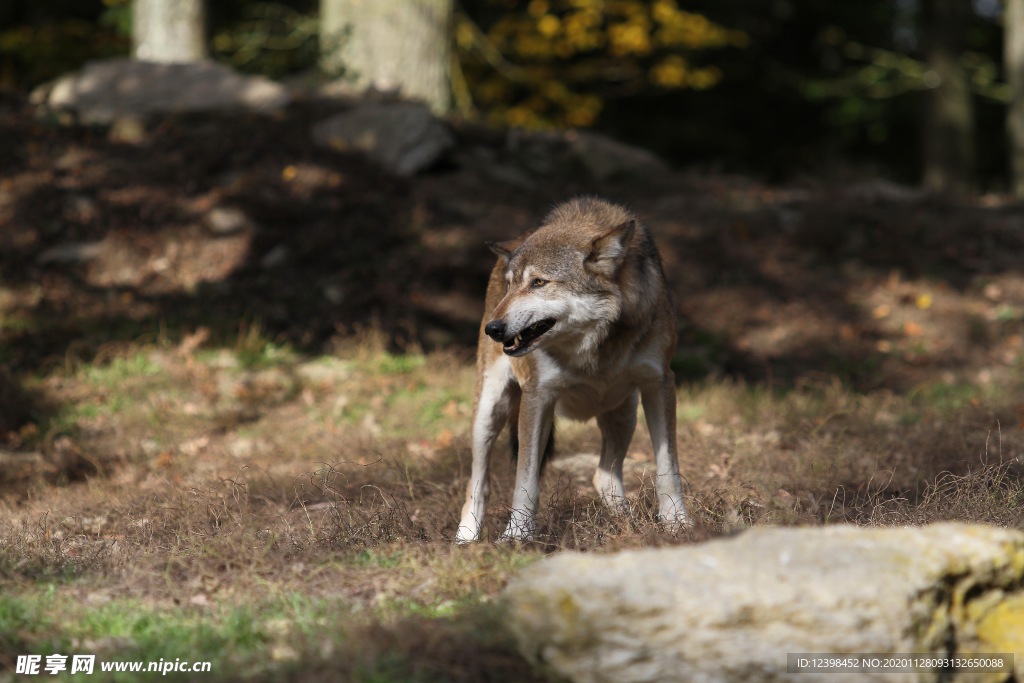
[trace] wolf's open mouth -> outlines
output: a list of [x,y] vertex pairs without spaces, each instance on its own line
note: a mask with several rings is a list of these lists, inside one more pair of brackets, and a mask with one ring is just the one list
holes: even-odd
[[516,356],[524,354],[533,342],[543,335],[553,327],[556,321],[553,319],[545,319],[523,330],[518,334],[503,341],[503,350],[505,354],[512,356]]

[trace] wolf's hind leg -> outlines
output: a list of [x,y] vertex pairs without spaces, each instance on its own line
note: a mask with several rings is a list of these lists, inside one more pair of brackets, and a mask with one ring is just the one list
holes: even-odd
[[625,496],[622,471],[624,458],[634,433],[637,421],[638,393],[634,391],[621,405],[597,417],[597,423],[602,435],[602,448],[598,468],[593,479],[594,486],[607,506],[621,513],[628,513],[629,509]]
[[688,526],[692,525],[683,498],[683,486],[678,465],[676,439],[676,398],[673,378],[670,370],[661,380],[644,386],[641,390],[643,406],[655,456],[656,470],[655,488],[659,505],[659,519],[673,527]]
[[490,489],[488,468],[490,455],[496,440],[512,413],[517,413],[521,391],[508,372],[508,361],[501,358],[498,363],[483,376],[475,407],[472,431],[472,472],[467,488],[467,498],[462,510],[459,526],[456,535],[456,543],[467,543],[479,539]]

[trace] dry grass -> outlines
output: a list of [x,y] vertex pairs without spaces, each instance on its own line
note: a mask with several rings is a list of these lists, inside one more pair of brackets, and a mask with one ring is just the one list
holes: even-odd
[[[537,541],[517,548],[483,543],[460,549],[451,545],[469,465],[468,433],[474,371],[465,356],[449,353],[392,355],[376,332],[337,340],[331,357],[306,359],[247,326],[235,340],[217,346],[196,335],[111,349],[90,363],[64,364],[27,385],[64,408],[23,445],[80,465],[9,486],[0,505],[0,661],[9,667],[17,653],[96,652],[109,659],[210,659],[221,676],[250,680],[533,680],[536,676],[514,651],[491,603],[514,573],[547,553],[571,550],[597,552],[694,542],[752,525],[853,523],[867,525],[916,524],[948,519],[1024,526],[1024,493],[1016,463],[1023,445],[1015,406],[1021,403],[1016,374],[984,385],[931,383],[903,396],[884,391],[858,393],[834,380],[806,381],[787,392],[718,379],[679,390],[681,465],[690,487],[698,528],[673,534],[654,522],[648,434],[639,427],[626,467],[633,516],[614,516],[598,502],[590,484],[587,456],[556,458],[546,478]],[[487,532],[493,539],[505,521],[513,471],[499,452]],[[558,449],[565,457],[599,450],[595,426],[563,424]]]

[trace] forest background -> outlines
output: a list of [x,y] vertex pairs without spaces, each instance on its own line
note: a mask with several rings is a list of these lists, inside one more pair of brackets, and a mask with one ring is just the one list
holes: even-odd
[[[1011,186],[1005,116],[1012,94],[1004,74],[1004,5],[998,0],[867,0],[852,2],[809,0],[689,0],[680,6],[673,0],[463,0],[452,8],[450,32],[454,45],[453,104],[461,117],[526,128],[593,126],[620,139],[647,147],[674,163],[753,173],[772,181],[802,175],[840,179],[844,174],[883,175],[908,184],[928,177],[925,136],[940,134],[921,124],[944,97],[957,99],[958,131],[949,132],[969,147],[958,172],[967,180],[933,181],[932,186],[956,184],[997,192]],[[125,0],[13,0],[0,6],[0,88],[26,90],[95,58],[130,52],[131,4]],[[319,4],[314,0],[271,2],[212,0],[206,5],[206,32],[211,56],[240,70],[284,79],[315,70],[320,55]]]

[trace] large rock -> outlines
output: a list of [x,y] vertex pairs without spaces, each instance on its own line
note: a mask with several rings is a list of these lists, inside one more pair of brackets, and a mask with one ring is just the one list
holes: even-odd
[[641,178],[655,176],[669,172],[668,166],[652,152],[646,149],[630,145],[593,131],[579,131],[568,147],[569,156],[584,168],[588,174],[596,180],[603,181],[619,178]]
[[455,142],[454,137],[443,123],[434,117],[426,106],[411,102],[368,103],[320,122],[312,128],[314,143],[340,151],[354,150],[363,152],[371,159],[397,175],[410,176],[433,165]]
[[110,124],[119,119],[131,117],[144,118],[149,115],[243,109],[264,113],[280,110],[289,103],[289,95],[284,87],[263,77],[240,75],[223,66],[210,62],[179,64],[163,64],[122,59],[89,62],[81,71],[62,76],[50,86],[44,100],[51,108],[74,111],[82,124]]
[[519,164],[531,172],[541,176],[572,174],[580,174],[599,182],[628,179],[645,179],[662,176],[670,171],[668,165],[649,150],[624,143],[598,132],[589,130],[549,131],[528,131],[521,129],[510,129],[506,138],[506,148]]
[[[804,673],[797,677],[786,674],[788,653],[939,653],[1016,652],[1017,681],[1024,670],[1024,534],[995,527],[941,524],[923,528],[866,528],[847,526],[793,529],[755,528],[738,536],[687,547],[627,552],[612,555],[562,554],[529,569],[506,590],[509,621],[525,657],[544,663],[574,682],[733,682],[837,680],[835,674]],[[861,673],[842,680],[940,680],[937,674],[925,673],[916,678],[903,674]],[[1005,680],[1007,675],[960,674],[943,680]]]

